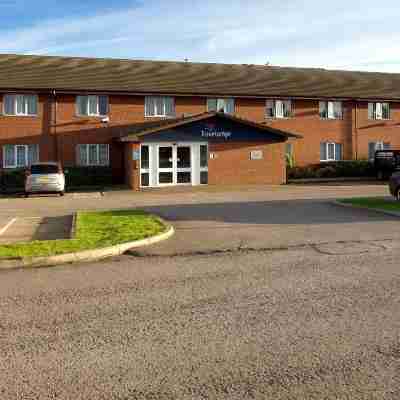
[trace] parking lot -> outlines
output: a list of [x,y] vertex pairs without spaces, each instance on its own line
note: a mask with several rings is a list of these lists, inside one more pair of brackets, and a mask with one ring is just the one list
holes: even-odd
[[[242,248],[276,248],[309,244],[345,241],[363,241],[384,240],[388,238],[400,238],[397,218],[381,215],[367,210],[347,210],[331,204],[333,199],[358,196],[388,196],[388,191],[385,185],[362,185],[278,186],[269,186],[181,188],[147,191],[139,193],[128,191],[115,191],[103,193],[77,193],[67,194],[64,198],[55,196],[40,196],[29,198],[0,198],[0,219],[6,229],[0,235],[0,243],[12,241],[68,238],[72,214],[78,210],[141,208],[160,215],[175,225],[176,231],[175,237],[166,242],[138,251],[143,255],[170,255]],[[10,220],[14,220],[8,228],[7,225]]]
[[332,205],[331,200],[339,197],[387,195],[385,186],[290,187],[157,191],[142,193],[121,192],[68,195],[64,198],[0,199],[1,222],[17,217],[35,224],[43,218],[63,217],[77,210],[138,207],[158,213],[171,221],[177,229],[175,237],[161,244],[99,262],[30,270],[0,271],[0,391],[2,398],[79,399],[238,399],[398,399],[400,394],[398,333],[400,324],[399,305],[400,274],[398,264],[400,254],[399,219],[364,210],[353,210]]

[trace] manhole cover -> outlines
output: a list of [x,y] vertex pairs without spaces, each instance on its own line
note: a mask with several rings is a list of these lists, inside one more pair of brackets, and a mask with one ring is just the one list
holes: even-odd
[[320,252],[326,254],[338,255],[353,254],[358,254],[371,252],[375,252],[378,250],[386,250],[385,246],[371,242],[341,242],[337,243],[319,244],[314,247]]

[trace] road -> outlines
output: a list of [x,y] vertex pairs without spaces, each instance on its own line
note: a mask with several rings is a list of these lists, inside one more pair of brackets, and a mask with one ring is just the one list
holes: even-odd
[[189,256],[125,256],[101,263],[34,270],[0,272],[0,399],[5,399],[271,399],[400,399],[400,271],[399,267],[400,245],[397,240],[386,239],[381,241],[349,242],[291,247],[277,251],[240,250]]

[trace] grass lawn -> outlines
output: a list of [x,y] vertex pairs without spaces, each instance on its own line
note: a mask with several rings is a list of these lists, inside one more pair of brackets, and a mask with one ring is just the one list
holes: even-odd
[[371,197],[369,198],[357,198],[343,199],[339,200],[340,202],[362,207],[380,209],[392,211],[400,211],[400,202],[393,199],[389,199],[376,197]]
[[69,253],[98,248],[102,248],[114,245],[142,239],[164,232],[167,228],[158,218],[142,211],[132,210],[116,210],[118,211],[95,212],[80,212],[77,214],[76,227],[76,234],[74,239],[41,241],[4,245],[0,245],[0,258],[45,256]]

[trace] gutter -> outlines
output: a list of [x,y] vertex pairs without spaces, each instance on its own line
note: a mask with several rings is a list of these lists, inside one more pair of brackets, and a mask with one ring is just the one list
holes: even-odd
[[[335,96],[305,96],[285,94],[262,94],[258,95],[225,93],[211,92],[207,93],[201,92],[181,93],[183,92],[168,92],[146,91],[125,91],[89,89],[57,89],[59,94],[85,94],[137,96],[165,96],[188,97],[214,97],[229,98],[268,99],[286,99],[309,100],[328,100],[347,101],[370,102],[377,102],[381,101],[394,102],[400,102],[400,98],[393,98],[381,97],[371,98],[373,97],[366,98]],[[0,88],[0,92],[31,93],[48,93],[56,90],[56,89],[42,88],[35,89],[7,88]]]

